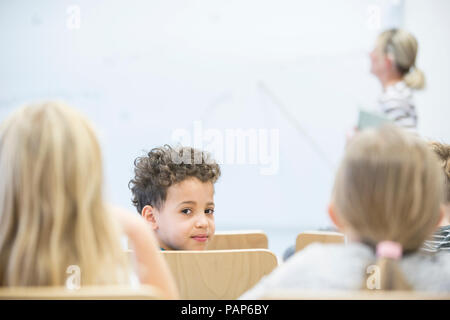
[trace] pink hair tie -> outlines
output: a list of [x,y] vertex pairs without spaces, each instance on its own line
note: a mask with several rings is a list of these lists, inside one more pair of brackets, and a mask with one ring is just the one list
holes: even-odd
[[402,256],[402,247],[400,243],[391,241],[383,241],[379,243],[378,242],[376,249],[376,253],[378,257],[388,258],[393,259],[400,259]]

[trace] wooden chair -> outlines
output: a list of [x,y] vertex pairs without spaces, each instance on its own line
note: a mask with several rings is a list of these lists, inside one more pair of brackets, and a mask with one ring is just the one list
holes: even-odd
[[248,249],[246,250],[180,251],[162,251],[162,253],[168,263],[179,289],[181,299],[236,299],[252,287],[264,276],[270,273],[277,265],[277,258],[272,252],[266,249]]
[[146,285],[141,285],[136,288],[129,286],[90,286],[82,287],[77,290],[70,290],[64,287],[4,287],[0,288],[0,300],[155,300],[164,299],[159,289],[158,288]]
[[274,291],[261,298],[267,300],[450,300],[450,294],[446,293],[416,292],[418,291],[384,291],[378,290],[368,291],[364,290],[360,291],[331,291],[287,290],[272,290]]
[[327,243],[345,243],[345,238],[343,234],[338,232],[312,231],[308,232],[303,232],[298,235],[296,239],[296,246],[295,250],[296,252],[303,249],[310,244],[314,242]]
[[214,236],[209,243],[207,249],[210,250],[220,250],[243,249],[268,249],[268,237],[263,231],[255,230],[249,231],[230,231],[216,232]]

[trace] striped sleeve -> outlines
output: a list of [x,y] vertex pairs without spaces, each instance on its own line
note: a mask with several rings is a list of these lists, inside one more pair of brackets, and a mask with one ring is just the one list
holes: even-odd
[[423,251],[435,253],[436,252],[442,251],[449,252],[450,254],[450,226],[447,226],[439,228],[439,230],[434,233],[430,239],[424,242],[422,249]]
[[379,99],[379,107],[381,112],[389,119],[399,126],[407,128],[414,129],[417,127],[417,114],[412,99],[412,90],[406,86],[403,82],[400,82],[395,85],[388,87]]

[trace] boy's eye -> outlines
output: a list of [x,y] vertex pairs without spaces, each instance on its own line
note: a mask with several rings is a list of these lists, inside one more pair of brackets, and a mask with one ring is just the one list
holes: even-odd
[[190,214],[192,212],[191,209],[184,209],[180,211],[184,214]]
[[204,211],[206,212],[204,213],[209,214],[213,214],[214,213],[214,209],[208,209]]

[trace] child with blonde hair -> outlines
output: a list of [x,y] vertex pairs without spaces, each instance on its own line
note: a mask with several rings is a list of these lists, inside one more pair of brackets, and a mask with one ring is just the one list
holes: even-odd
[[[93,129],[88,120],[75,110],[60,102],[45,102],[24,106],[13,113],[0,125],[0,286],[64,286],[68,276],[67,271],[70,266],[76,265],[81,272],[80,286],[101,285],[133,285],[133,279],[158,287],[167,298],[177,298],[176,287],[164,261],[159,255],[154,237],[146,229],[141,220],[122,210],[111,207],[105,202],[103,194],[103,173],[100,147]],[[126,234],[135,249],[138,262],[137,277],[129,264],[127,256],[120,242],[122,234]]]
[[[348,144],[345,155],[337,172],[329,213],[333,222],[347,236],[348,244],[312,244],[295,255],[243,296],[244,299],[263,297],[275,289],[355,290],[364,289],[439,291],[450,292],[450,256],[446,254],[429,255],[420,251],[422,244],[432,233],[443,217],[441,205],[443,197],[443,176],[436,156],[428,146],[416,136],[402,129],[391,126],[386,126],[376,130],[372,129],[363,131],[354,137]],[[370,281],[373,270],[377,270],[378,280],[374,284]]]
[[441,251],[450,252],[450,145],[442,143],[436,142],[431,142],[430,145],[432,149],[438,156],[441,162],[441,166],[443,170],[445,182],[445,196],[443,205],[445,214],[443,219],[437,231],[433,235],[431,239],[425,241],[424,245],[422,249],[429,252],[436,252]]

